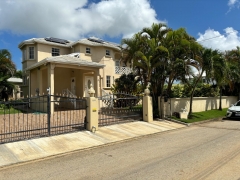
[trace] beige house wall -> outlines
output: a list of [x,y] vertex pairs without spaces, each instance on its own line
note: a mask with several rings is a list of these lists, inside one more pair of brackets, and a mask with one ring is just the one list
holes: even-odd
[[[82,67],[72,67],[63,65],[61,69],[58,69],[61,67],[54,67],[54,94],[62,94],[62,89],[71,89],[71,85],[70,81],[71,77],[75,77],[76,85],[75,91],[77,96],[80,97],[84,94],[84,76],[90,76],[85,74],[91,71],[95,73],[94,78],[94,87],[98,96],[100,96],[103,88],[106,92],[110,92],[111,88],[106,86],[106,76],[111,76],[110,82],[111,86],[114,84],[115,79],[119,78],[122,74],[115,74],[115,61],[121,59],[121,51],[111,47],[105,47],[101,45],[97,46],[93,46],[85,44],[78,43],[71,47],[62,47],[62,45],[54,45],[42,43],[37,43],[33,44],[26,44],[20,48],[25,51],[27,58],[22,63],[23,70],[44,59],[52,56],[52,48],[56,48],[60,49],[60,55],[64,55],[76,52],[80,53],[80,60],[85,60],[102,64],[106,65],[104,68],[99,70],[99,72],[95,69],[90,67],[86,68]],[[24,94],[28,94],[29,89],[31,89],[31,94],[34,95],[37,87],[39,90],[40,94],[47,94],[47,88],[49,88],[49,84],[48,80],[49,76],[49,71],[42,65],[40,69],[41,72],[36,73],[31,70],[32,74],[31,82],[25,84],[25,87],[23,88]],[[35,54],[34,55],[34,60],[28,60],[29,53],[29,47],[34,47]],[[89,47],[91,50],[91,54],[86,54],[86,47]],[[110,55],[106,57],[106,50],[110,50]],[[74,69],[74,75],[71,74],[72,69]],[[31,83],[32,84],[30,88],[26,87]],[[23,72],[26,77],[28,72]],[[38,83],[42,82],[42,84]],[[39,66],[38,69],[39,72]]]
[[71,49],[66,47],[56,46],[44,44],[37,44],[37,48],[36,50],[37,54],[37,58],[38,62],[48,57],[52,57],[52,48],[56,48],[60,50],[60,55],[64,55],[69,54],[71,53]]
[[36,89],[39,88],[37,78],[38,78],[37,75],[37,69],[35,69],[31,71],[30,74],[30,81],[31,87],[30,92],[30,96],[35,96],[36,94]]
[[[193,112],[198,112],[210,110],[219,108],[219,97],[194,97],[193,100],[192,108]],[[172,98],[170,99],[172,100],[168,99],[168,102],[164,102],[164,114],[166,115],[170,115],[170,103],[171,105],[171,113],[176,112],[181,112],[183,108],[184,110],[185,108],[188,112],[189,111],[190,105],[190,98]],[[235,96],[223,96],[222,99],[222,108],[227,108],[231,106],[231,104],[233,104],[239,99]]]
[[32,65],[36,63],[36,60],[26,60],[22,62],[22,68],[23,70]]
[[48,83],[48,69],[46,68],[42,70],[42,94],[43,92],[46,96],[47,93]]

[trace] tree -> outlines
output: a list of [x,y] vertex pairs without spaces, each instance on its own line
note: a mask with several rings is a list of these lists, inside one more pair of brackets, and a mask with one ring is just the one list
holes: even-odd
[[1,71],[3,75],[6,76],[6,75],[13,76],[16,70],[16,67],[14,63],[12,62],[11,57],[11,53],[6,49],[0,49],[0,73]]
[[133,64],[134,70],[137,76],[139,76],[143,84],[143,89],[144,89],[151,84],[151,88],[153,91],[153,98],[154,110],[157,103],[157,99],[154,92],[158,91],[157,90],[158,79],[155,78],[156,81],[152,80],[160,66],[162,66],[163,62],[167,61],[169,54],[167,48],[163,46],[163,42],[164,36],[168,30],[165,24],[153,24],[151,28],[145,28],[140,32],[136,34],[130,39],[123,39],[122,42],[126,47],[122,51],[127,54],[124,58],[125,61],[131,61]]
[[213,72],[213,62],[214,56],[218,53],[216,52],[218,51],[207,48],[201,48],[194,56],[194,60],[191,61],[193,62],[192,66],[196,68],[198,72],[197,74],[192,74],[192,78],[194,79],[187,80],[187,77],[184,81],[184,83],[186,83],[191,90],[190,97],[190,102],[189,117],[191,117],[192,113],[193,96],[196,88],[198,84],[202,78],[203,77],[203,73],[205,72],[207,77],[210,77]]
[[23,77],[23,74],[21,70],[17,70],[14,74],[14,77],[21,78]]
[[14,85],[6,80],[8,79],[8,78],[13,76],[13,75],[16,70],[15,64],[12,62],[11,58],[11,54],[8,50],[4,49],[1,49],[0,52],[0,91],[2,98],[4,95],[4,98],[7,102],[8,98],[6,94],[6,92],[11,92],[14,87]]
[[227,64],[228,69],[227,76],[229,78],[227,78],[230,88],[230,90],[232,90],[236,87],[238,91],[239,100],[240,98],[240,88],[239,90],[240,82],[240,47],[237,46],[236,49],[234,49],[230,51],[226,51],[225,56]]
[[131,73],[127,75],[125,74],[121,75],[119,78],[115,79],[115,83],[112,88],[112,91],[115,92],[120,92],[118,91],[130,94],[134,94],[136,95],[142,92],[140,92],[140,88],[139,85],[140,87],[139,81],[133,73]]
[[217,86],[220,88],[219,105],[219,110],[222,110],[222,90],[224,86],[225,84],[226,86],[227,80],[226,76],[227,70],[227,65],[222,53],[221,53],[216,50],[213,55],[213,74],[210,74],[214,77],[209,77],[216,81]]

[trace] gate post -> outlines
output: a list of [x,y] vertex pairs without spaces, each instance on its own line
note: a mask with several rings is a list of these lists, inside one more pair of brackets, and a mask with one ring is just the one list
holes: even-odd
[[144,91],[143,104],[142,102],[143,106],[143,121],[148,122],[152,122],[153,120],[153,111],[152,102],[152,98],[153,97],[149,96],[150,92],[148,88],[148,86]]
[[51,100],[50,99],[51,97],[49,93],[47,96],[47,120],[48,134],[50,137],[51,133],[51,128],[50,130],[51,124],[50,125],[51,120],[50,122],[51,116]]
[[87,99],[87,129],[88,130],[92,132],[96,132],[94,131],[98,130],[98,98],[96,98],[94,97],[95,91],[92,86],[92,85],[91,83],[90,88],[88,92],[90,96],[90,97],[85,98]]

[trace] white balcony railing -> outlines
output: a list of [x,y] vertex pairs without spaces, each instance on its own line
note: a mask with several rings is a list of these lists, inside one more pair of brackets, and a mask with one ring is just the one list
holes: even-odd
[[132,72],[132,69],[128,67],[125,67],[115,66],[115,74],[126,74],[126,75]]

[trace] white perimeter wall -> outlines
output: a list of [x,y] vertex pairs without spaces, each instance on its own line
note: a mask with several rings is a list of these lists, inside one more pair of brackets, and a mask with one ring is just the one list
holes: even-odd
[[[195,112],[199,112],[208,110],[217,109],[219,108],[219,97],[195,97],[193,98],[192,111]],[[170,98],[172,99],[168,99],[168,102],[164,102],[164,115],[170,115],[170,103],[171,105],[171,112],[181,112],[184,107],[187,111],[189,111],[190,105],[190,98]],[[231,106],[229,105],[236,103],[236,102],[238,99],[238,97],[234,96],[223,96],[222,99],[222,108],[227,108]],[[160,98],[158,100],[160,103]]]

